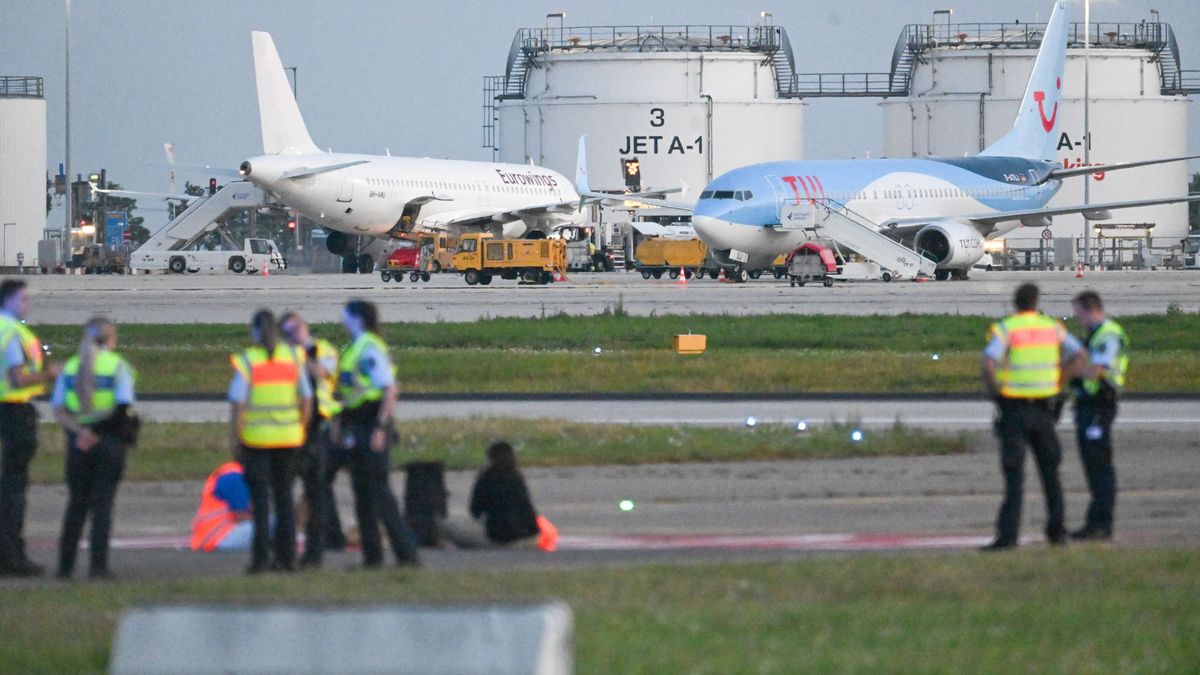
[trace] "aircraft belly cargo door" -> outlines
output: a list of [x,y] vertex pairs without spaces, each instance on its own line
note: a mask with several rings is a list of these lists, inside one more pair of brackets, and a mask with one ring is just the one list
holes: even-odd
[[342,202],[348,202],[352,201],[353,195],[353,178],[349,169],[344,169],[337,172],[340,180],[340,184],[337,201]]
[[798,197],[793,193],[791,188],[787,185],[777,176],[770,175],[765,178],[771,186],[776,198],[777,214],[780,229],[799,229],[812,226],[814,219],[814,206],[811,200]]

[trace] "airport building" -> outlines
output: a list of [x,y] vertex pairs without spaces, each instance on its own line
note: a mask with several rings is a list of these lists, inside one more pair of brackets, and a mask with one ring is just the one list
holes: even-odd
[[683,180],[695,196],[714,176],[748,163],[802,158],[804,101],[791,96],[796,63],[785,29],[766,23],[752,26],[609,26],[524,28],[516,32],[503,75],[485,78],[484,142],[501,162],[523,163],[529,161],[574,176],[579,136],[587,134],[590,187],[601,190],[620,190],[626,186],[623,160],[638,158],[644,186],[677,187]]
[[[883,100],[885,155],[892,157],[953,156],[976,154],[1011,128],[1041,41],[1044,24],[1008,23],[938,24],[905,26],[897,43],[890,78],[905,85],[906,94]],[[1091,131],[1090,164],[1127,162],[1188,155],[1188,94],[1200,93],[1200,71],[1182,71],[1175,36],[1169,24],[1157,22],[1136,23],[1073,25],[1067,54],[1059,128],[1058,160],[1065,168],[1084,165],[1085,34],[1091,36],[1088,59],[1090,99],[1088,127]],[[1067,179],[1050,206],[1083,204],[1085,180],[1090,182],[1089,204],[1181,195],[1188,190],[1188,165],[1180,162],[1085,178]],[[1153,224],[1152,236],[1177,241],[1188,234],[1187,204],[1117,210],[1110,221],[1091,221],[1108,238],[1147,232],[1143,226]],[[1054,238],[1082,237],[1085,225],[1082,216],[1057,216],[1051,229]],[[1037,238],[1040,233],[1018,228],[1009,238]]]
[[46,221],[46,166],[47,158],[46,109],[42,77],[0,76],[0,268],[11,268],[19,265],[34,266],[36,259],[38,242],[42,237]]

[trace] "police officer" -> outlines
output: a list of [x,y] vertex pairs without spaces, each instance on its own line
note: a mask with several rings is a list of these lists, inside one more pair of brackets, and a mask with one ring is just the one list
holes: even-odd
[[329,341],[312,337],[306,321],[294,312],[287,312],[280,317],[280,330],[288,344],[303,351],[306,357],[306,375],[314,393],[317,413],[310,416],[305,443],[296,456],[296,473],[300,478],[308,508],[308,516],[305,528],[305,542],[304,553],[300,560],[300,567],[317,567],[321,565],[324,548],[325,534],[330,526],[329,511],[333,512],[336,524],[336,510],[331,489],[327,491],[325,476],[328,454],[330,423],[340,411],[340,404],[333,398],[337,380],[338,352]]
[[1089,332],[1087,343],[1089,359],[1081,368],[1075,381],[1075,417],[1077,440],[1091,496],[1084,526],[1071,534],[1074,540],[1105,540],[1111,538],[1116,494],[1116,477],[1113,463],[1112,426],[1117,414],[1117,399],[1124,385],[1128,366],[1128,340],[1121,326],[1106,316],[1100,296],[1090,289],[1074,297],[1073,307],[1076,318]]
[[55,417],[67,434],[66,476],[69,494],[59,545],[58,577],[64,579],[72,576],[79,542],[85,521],[90,511],[92,519],[90,542],[90,577],[101,579],[111,578],[108,557],[111,517],[118,485],[124,470],[127,446],[135,439],[131,438],[129,408],[134,402],[134,372],[127,362],[114,351],[117,341],[116,326],[109,320],[97,317],[86,323],[79,352],[68,361],[56,382],[52,399]]
[[374,304],[359,299],[346,303],[341,321],[353,341],[343,352],[340,360],[338,393],[343,406],[340,416],[340,443],[351,455],[351,477],[365,567],[379,567],[382,563],[382,548],[377,518],[381,518],[399,565],[419,565],[416,539],[401,515],[397,501],[389,483],[389,445],[392,428],[392,414],[398,395],[398,387],[387,347],[378,334],[378,311]]
[[45,570],[26,556],[23,534],[29,465],[37,449],[37,415],[31,401],[45,392],[46,386],[59,375],[59,366],[45,364],[42,344],[24,322],[30,307],[30,301],[24,281],[10,279],[0,282],[0,575],[19,576],[36,576]]
[[[234,372],[227,395],[231,403],[231,434],[235,455],[240,456],[251,500],[254,524],[251,565],[246,572],[254,574],[273,568],[284,571],[294,571],[296,542],[292,487],[294,454],[305,444],[305,430],[312,407],[312,391],[304,370],[304,353],[288,345],[277,343],[277,324],[273,314],[266,309],[257,311],[252,319],[251,332],[255,345],[243,352],[230,356]],[[274,535],[274,560],[271,564],[268,541],[271,527],[270,508],[273,502],[275,512]]]
[[1065,358],[1072,369],[1083,357],[1081,346],[1058,321],[1037,312],[1039,289],[1031,282],[1017,288],[1014,299],[1017,312],[992,326],[982,362],[982,377],[986,393],[996,401],[999,415],[995,428],[1000,444],[1001,465],[1005,481],[1005,492],[996,523],[996,539],[982,550],[995,551],[1017,547],[1022,503],[1026,444],[1031,447],[1043,485],[1047,509],[1046,538],[1053,545],[1065,544],[1063,492],[1058,473],[1062,453],[1055,429],[1057,404],[1062,390],[1062,367]]

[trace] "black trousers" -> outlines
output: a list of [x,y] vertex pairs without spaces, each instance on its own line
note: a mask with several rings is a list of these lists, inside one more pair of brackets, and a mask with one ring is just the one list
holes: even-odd
[[351,469],[351,461],[354,453],[353,449],[343,448],[341,442],[336,439],[329,438],[324,448],[325,452],[323,467],[323,481],[325,518],[324,543],[326,548],[332,550],[344,550],[347,544],[338,512],[333,489],[333,485],[339,471]]
[[1113,461],[1112,427],[1118,408],[1116,401],[1097,397],[1082,397],[1077,399],[1075,414],[1077,440],[1091,496],[1084,527],[1112,533],[1116,495],[1116,476]]
[[296,531],[292,492],[294,455],[298,449],[260,449],[243,447],[242,456],[244,476],[250,496],[253,511],[254,527],[252,546],[252,565],[259,568],[266,567],[270,561],[270,541],[272,537],[270,526],[270,513],[273,504],[276,520],[273,533],[274,553],[274,564],[286,568],[293,568],[296,555]]
[[382,545],[378,521],[381,520],[398,563],[418,561],[417,543],[413,533],[401,514],[397,500],[390,487],[389,478],[389,448],[377,453],[370,449],[370,437],[373,426],[354,425],[347,429],[354,441],[351,457],[351,472],[356,514],[360,532],[364,562],[368,566],[378,566],[382,564]]
[[327,455],[328,433],[324,420],[314,416],[314,423],[309,426],[305,445],[298,450],[294,457],[294,465],[295,475],[299,478],[308,508],[308,515],[305,527],[305,547],[303,560],[319,563],[322,559],[327,526],[328,494],[325,485],[325,468]]
[[1022,508],[1026,446],[1031,448],[1041,480],[1046,502],[1047,516],[1045,535],[1052,541],[1065,537],[1063,491],[1058,472],[1062,453],[1055,429],[1055,419],[1050,407],[1050,401],[1017,399],[1000,399],[998,406],[1000,415],[995,430],[1000,442],[1000,457],[1005,486],[1005,492],[996,523],[997,541],[1014,544],[1018,540]]
[[81,450],[75,444],[75,436],[69,433],[67,442],[66,473],[69,496],[59,543],[59,574],[68,576],[73,572],[79,543],[87,516],[91,513],[90,550],[90,572],[95,574],[107,571],[112,514],[119,482],[123,476],[127,451],[125,444],[110,436],[101,436],[99,442],[88,451]]
[[14,563],[26,559],[23,531],[26,507],[26,495],[29,478],[29,466],[37,450],[37,414],[33,404],[0,404],[0,566]]

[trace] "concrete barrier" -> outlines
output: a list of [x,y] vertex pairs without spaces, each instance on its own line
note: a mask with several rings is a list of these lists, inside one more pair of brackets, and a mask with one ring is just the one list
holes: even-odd
[[561,602],[531,605],[373,606],[355,607],[289,605],[254,607],[202,606],[164,606],[130,609],[120,618],[110,671],[117,674],[198,673],[304,673],[521,674],[554,675],[573,673],[573,621],[570,608]]

